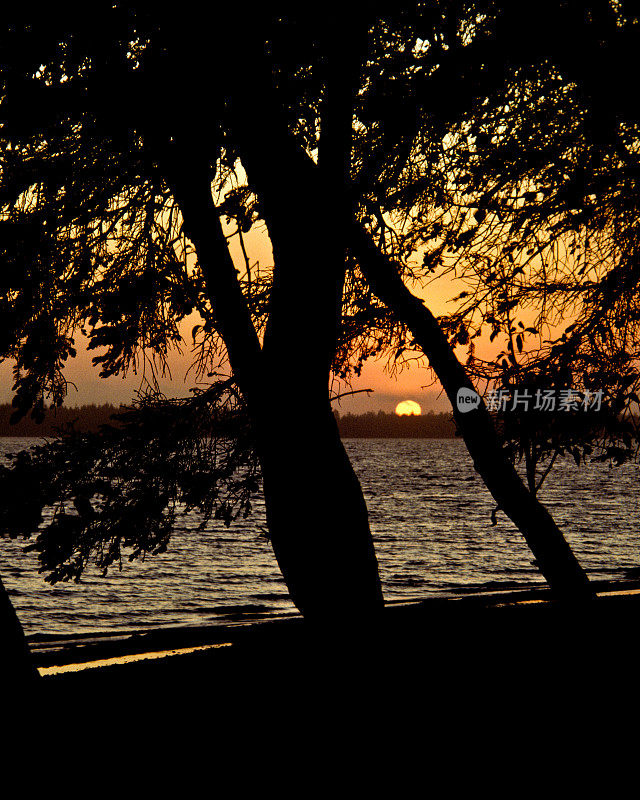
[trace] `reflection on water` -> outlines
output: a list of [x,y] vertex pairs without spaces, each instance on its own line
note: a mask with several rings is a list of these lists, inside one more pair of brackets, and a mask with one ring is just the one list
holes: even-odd
[[[105,579],[93,570],[78,584],[47,585],[37,571],[36,554],[23,552],[24,541],[0,542],[0,574],[28,633],[67,633],[209,623],[263,613],[289,613],[294,611],[268,542],[261,536],[259,526],[264,524],[264,505],[257,499],[253,516],[226,529],[223,523],[213,520],[205,531],[199,532],[196,515],[181,515],[167,553],[124,565],[121,572],[113,570]],[[347,440],[346,444],[363,487],[375,541],[386,600],[414,599],[436,593],[502,582],[543,582],[532,563],[532,556],[517,530],[502,514],[496,527],[491,525],[492,498],[475,472],[463,443],[457,440]],[[632,464],[617,468],[599,465],[577,468],[571,459],[552,472],[540,495],[592,577],[615,578],[640,565],[640,536],[637,531],[638,507],[638,468]],[[34,440],[0,439],[0,454],[20,449]]]

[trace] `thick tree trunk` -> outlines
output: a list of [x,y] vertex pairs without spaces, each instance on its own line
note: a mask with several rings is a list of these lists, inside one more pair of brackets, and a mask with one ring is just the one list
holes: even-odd
[[[335,619],[343,609],[358,613],[359,624],[376,618],[384,605],[363,493],[341,441],[329,401],[329,378],[340,320],[345,264],[345,225],[350,203],[347,191],[352,131],[352,70],[358,64],[350,39],[349,48],[334,47],[325,71],[325,91],[322,103],[318,166],[293,141],[285,115],[273,91],[271,69],[258,56],[252,80],[229,110],[234,132],[249,180],[259,191],[273,249],[274,271],[268,322],[261,351],[261,373],[258,390],[250,406],[256,424],[263,475],[267,516],[274,551],[294,601],[309,620]],[[289,388],[274,384],[274,377],[289,375]],[[262,42],[254,43],[259,54]],[[258,132],[254,120],[261,119]]]
[[2,642],[2,653],[0,657],[0,680],[21,681],[39,679],[39,674],[33,663],[28,645],[21,625],[1,580],[0,581],[0,638]]
[[[260,450],[267,518],[273,549],[294,602],[308,620],[316,622],[326,620],[339,621],[346,610],[358,620],[358,624],[375,619],[383,604],[376,557],[369,527],[368,514],[360,485],[342,443],[329,402],[322,409],[316,402],[307,404],[304,395],[296,393],[288,403],[264,404],[260,427]],[[299,404],[300,412],[292,412],[293,403]]]
[[[362,490],[341,442],[328,399],[328,376],[331,354],[326,351],[335,328],[335,278],[320,292],[313,294],[314,282],[306,265],[293,283],[283,280],[276,292],[267,344],[261,348],[237,281],[237,276],[212,199],[205,170],[190,170],[186,163],[180,171],[172,169],[173,191],[182,208],[185,230],[195,245],[234,375],[245,398],[255,432],[264,480],[265,505],[272,546],[293,600],[306,618],[318,621],[331,618],[347,607],[361,618],[375,619],[383,604],[375,556]],[[281,249],[274,247],[280,259],[298,268],[306,231],[290,231]],[[288,374],[291,386],[284,390]]]
[[558,599],[582,599],[594,596],[587,577],[549,512],[526,487],[502,448],[490,415],[482,401],[475,410],[460,414],[457,407],[457,395],[460,388],[473,389],[473,385],[453,351],[435,318],[420,299],[414,296],[406,287],[395,264],[378,250],[370,237],[355,223],[351,231],[351,247],[373,292],[407,325],[441,383],[452,405],[455,420],[475,466],[498,505],[519,529],[535,557],[540,570]]

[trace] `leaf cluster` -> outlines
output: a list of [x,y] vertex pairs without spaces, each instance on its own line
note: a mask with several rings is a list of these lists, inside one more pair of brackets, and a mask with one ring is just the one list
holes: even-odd
[[79,578],[90,562],[104,572],[114,564],[165,551],[177,516],[195,511],[201,515],[201,528],[213,517],[228,524],[240,515],[250,514],[253,495],[259,490],[259,473],[244,407],[230,380],[221,380],[205,390],[196,391],[190,399],[170,400],[153,392],[140,396],[134,406],[114,416],[114,425],[103,426],[99,433],[76,433],[71,425],[65,435],[14,456],[11,466],[0,466],[0,490],[11,502],[0,504],[0,526],[5,536],[35,536],[35,541],[26,548],[38,552],[41,568],[49,582]]

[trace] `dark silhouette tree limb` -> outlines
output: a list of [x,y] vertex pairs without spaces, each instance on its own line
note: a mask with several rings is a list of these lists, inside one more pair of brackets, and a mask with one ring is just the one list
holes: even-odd
[[4,687],[12,685],[6,682],[37,680],[40,676],[33,662],[22,626],[11,603],[5,587],[0,579],[0,630],[2,634],[2,654],[0,658],[0,678],[4,680]]
[[550,513],[527,488],[503,450],[487,408],[481,398],[477,409],[461,414],[456,404],[459,388],[475,389],[434,316],[420,299],[413,295],[401,278],[398,266],[389,258],[380,252],[370,237],[356,222],[351,228],[350,247],[373,292],[392,309],[408,327],[441,383],[452,405],[455,421],[473,460],[474,466],[499,506],[520,531],[535,557],[539,567],[557,599],[576,600],[594,596],[587,577]]

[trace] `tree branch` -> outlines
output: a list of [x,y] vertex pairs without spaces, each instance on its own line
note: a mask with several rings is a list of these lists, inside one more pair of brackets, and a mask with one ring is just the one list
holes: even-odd
[[461,414],[457,406],[458,391],[462,388],[475,391],[474,387],[433,315],[420,299],[412,294],[402,280],[398,265],[378,250],[375,244],[358,223],[351,226],[350,246],[373,292],[407,325],[440,381],[452,405],[454,418],[478,472],[497,503],[523,534],[549,584],[559,598],[584,598],[593,596],[587,577],[547,509],[528,490],[503,450],[491,417],[481,398],[475,410]]

